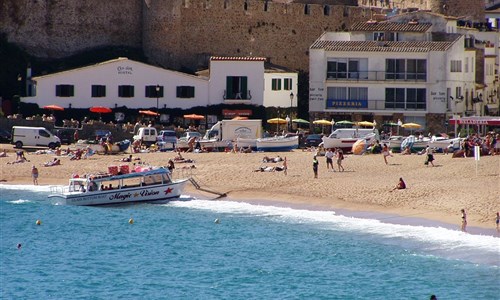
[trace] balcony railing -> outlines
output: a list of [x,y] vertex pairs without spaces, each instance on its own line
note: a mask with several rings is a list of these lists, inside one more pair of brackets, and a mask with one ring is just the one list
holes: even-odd
[[251,92],[250,90],[245,91],[235,92],[228,93],[227,90],[224,90],[223,99],[225,100],[229,100],[233,101],[240,100],[244,101],[246,100],[250,100],[252,99]]
[[426,111],[426,104],[424,103],[393,102],[387,102],[384,100],[338,100],[328,99],[326,102],[326,109],[339,110],[367,110],[371,111],[392,110],[399,111],[403,110],[418,111]]
[[397,73],[382,71],[372,71],[338,72],[333,72],[329,71],[331,72],[327,72],[327,80],[356,81],[395,81],[418,82],[426,82],[427,78],[426,73]]

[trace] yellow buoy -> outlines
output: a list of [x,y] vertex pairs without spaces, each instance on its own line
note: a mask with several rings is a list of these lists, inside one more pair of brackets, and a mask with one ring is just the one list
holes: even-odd
[[128,224],[133,224],[134,223],[134,219],[132,218],[130,218],[128,222],[130,223]]
[[41,220],[37,220],[36,223],[36,225],[41,225]]

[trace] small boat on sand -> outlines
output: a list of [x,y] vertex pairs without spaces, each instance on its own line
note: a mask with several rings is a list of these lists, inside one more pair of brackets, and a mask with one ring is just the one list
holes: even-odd
[[189,179],[172,180],[170,171],[165,168],[161,167],[153,169],[147,168],[130,173],[116,170],[110,174],[98,175],[91,175],[81,178],[70,178],[68,186],[57,186],[51,187],[51,193],[48,197],[63,201],[63,204],[84,206],[117,204],[143,202],[165,202],[173,198],[178,198],[181,194],[186,184]]
[[256,147],[258,151],[270,152],[275,151],[289,151],[298,148],[299,143],[298,142],[298,136],[292,136],[288,137],[280,136],[275,137],[263,138],[257,139],[256,143]]

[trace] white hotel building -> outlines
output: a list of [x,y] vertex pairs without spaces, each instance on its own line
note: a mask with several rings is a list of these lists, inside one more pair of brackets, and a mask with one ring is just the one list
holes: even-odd
[[[256,57],[211,57],[209,69],[196,75],[187,74],[165,69],[124,58],[118,58],[89,66],[31,78],[29,89],[31,96],[22,98],[22,102],[35,103],[41,107],[52,104],[68,108],[89,108],[93,106],[103,106],[112,108],[125,106],[130,109],[175,108],[187,109],[197,106],[204,106],[222,104],[247,104],[257,106],[277,106],[288,107],[290,103],[290,92],[297,96],[297,72],[277,68],[265,69],[266,58]],[[279,87],[275,84],[279,81]]]
[[309,108],[312,119],[324,118],[338,120],[370,121],[376,120],[378,124],[400,120],[404,123],[415,122],[433,132],[442,131],[446,121],[454,114],[461,115],[472,115],[476,113],[472,108],[484,86],[476,85],[476,48],[474,48],[474,37],[457,33],[456,18],[425,12],[417,12],[394,16],[386,21],[370,21],[352,25],[350,32],[326,32],[310,46],[310,82]]

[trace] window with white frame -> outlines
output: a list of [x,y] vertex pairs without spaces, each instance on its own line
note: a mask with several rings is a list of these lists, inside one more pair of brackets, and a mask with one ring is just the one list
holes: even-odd
[[366,87],[328,87],[327,90],[327,97],[328,99],[337,100],[368,100],[368,88]]
[[272,90],[275,91],[281,90],[281,78],[273,78],[272,81]]
[[383,32],[374,32],[373,35],[373,41],[384,41],[385,37],[385,33]]
[[416,88],[385,88],[385,109],[395,109],[426,110],[426,89]]
[[386,79],[399,80],[413,80],[426,81],[427,77],[427,69],[426,65],[427,61],[424,59],[386,59]]
[[460,60],[451,60],[450,64],[451,66],[450,72],[462,72],[462,61]]
[[328,58],[327,65],[327,79],[368,79],[368,74],[367,70],[368,64],[368,58]]

